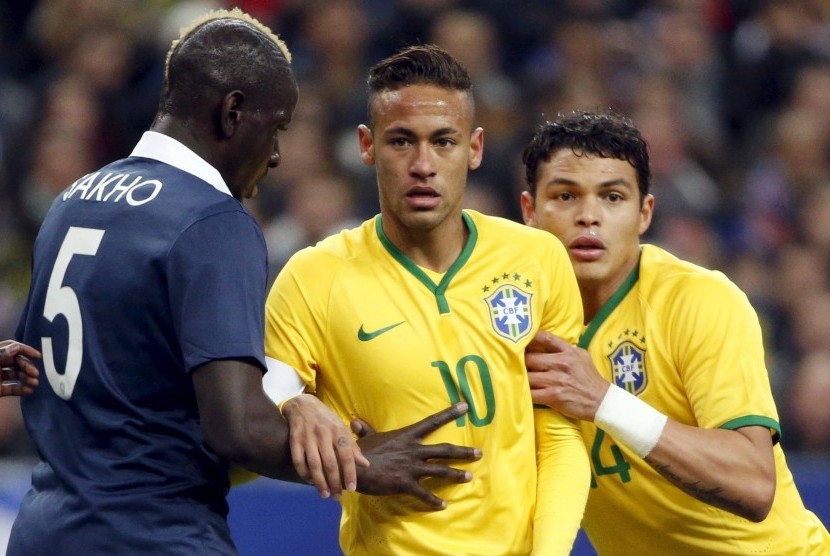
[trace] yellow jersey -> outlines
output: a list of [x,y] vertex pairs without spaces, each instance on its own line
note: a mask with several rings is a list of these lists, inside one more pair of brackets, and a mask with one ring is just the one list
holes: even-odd
[[643,245],[638,267],[593,319],[581,336],[580,345],[588,349],[597,368],[607,378],[679,423],[706,428],[736,429],[748,425],[767,426],[773,436],[777,483],[772,511],[764,521],[757,524],[694,499],[659,475],[646,462],[588,421],[581,424],[592,467],[592,486],[582,526],[600,555],[776,555],[830,555],[830,537],[817,517],[805,509],[779,443],[780,429],[765,364],[761,330],[757,316],[743,292],[722,274],[687,263],[652,245]]
[[583,320],[577,282],[564,247],[552,235],[503,219],[466,211],[462,215],[470,236],[456,262],[442,275],[416,265],[391,243],[384,233],[379,215],[355,229],[344,231],[294,255],[276,279],[266,303],[266,355],[293,366],[311,390],[346,422],[359,416],[379,431],[400,428],[465,399],[470,412],[425,438],[427,444],[444,442],[481,448],[482,459],[455,465],[471,472],[474,480],[462,485],[430,478],[424,485],[449,503],[444,511],[425,511],[422,504],[411,496],[373,496],[345,493],[342,499],[341,548],[348,555],[527,554],[532,550],[534,517],[537,525],[537,549],[550,554],[568,554],[578,530],[591,476],[578,425],[551,410],[533,410],[524,361],[524,347],[541,327],[576,342]]

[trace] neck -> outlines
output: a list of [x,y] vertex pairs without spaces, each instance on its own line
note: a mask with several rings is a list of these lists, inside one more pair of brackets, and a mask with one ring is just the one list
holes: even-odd
[[584,319],[584,324],[590,323],[597,314],[611,298],[624,284],[639,263],[639,248],[636,256],[611,279],[604,279],[600,278],[595,280],[583,279],[579,281],[579,287],[583,305]]
[[383,229],[386,236],[400,251],[416,264],[435,272],[444,273],[456,261],[467,242],[469,232],[460,213],[456,218],[449,218],[436,228],[422,230],[404,226],[387,215],[383,216]]
[[151,130],[168,136],[178,141],[187,147],[209,163],[216,166],[210,151],[205,145],[203,141],[199,140],[198,135],[192,128],[174,117],[167,115],[156,119],[150,129]]

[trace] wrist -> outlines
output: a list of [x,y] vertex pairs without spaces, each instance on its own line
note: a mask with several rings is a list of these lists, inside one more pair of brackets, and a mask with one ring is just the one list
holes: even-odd
[[612,384],[606,393],[596,413],[594,420],[595,425],[611,435],[615,440],[629,448],[643,458],[647,457],[657,444],[669,418],[624,389]]
[[299,393],[292,395],[278,403],[277,406],[281,414],[284,416],[291,411],[291,408],[299,402],[299,398],[303,395],[303,392],[299,392]]

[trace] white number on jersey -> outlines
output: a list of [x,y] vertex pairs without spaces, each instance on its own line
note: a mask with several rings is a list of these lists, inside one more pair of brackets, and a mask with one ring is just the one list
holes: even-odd
[[51,337],[41,337],[43,361],[49,383],[57,395],[66,400],[70,400],[80,370],[83,358],[83,324],[80,306],[75,292],[71,287],[62,285],[63,280],[73,255],[95,256],[105,231],[97,229],[70,227],[59,250],[49,281],[44,307],[44,317],[51,323],[57,315],[63,315],[67,321],[68,331],[68,349],[66,359],[66,367],[63,373],[59,373],[55,366]]

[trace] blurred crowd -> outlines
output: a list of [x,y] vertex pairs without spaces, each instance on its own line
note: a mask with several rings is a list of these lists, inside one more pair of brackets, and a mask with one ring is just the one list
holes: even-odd
[[[0,338],[12,337],[28,286],[30,253],[38,225],[55,195],[80,176],[113,159],[126,156],[154,116],[161,80],[164,54],[186,21],[212,8],[239,6],[276,30],[290,45],[302,95],[290,129],[281,139],[282,163],[248,205],[261,221],[267,239],[273,275],[294,251],[377,212],[375,173],[360,162],[355,127],[365,120],[365,75],[370,65],[399,47],[416,42],[440,44],[465,63],[474,81],[479,123],[485,130],[485,162],[471,177],[466,202],[468,207],[520,221],[518,196],[523,187],[520,154],[534,127],[547,116],[577,108],[612,108],[633,118],[650,145],[657,216],[646,239],[708,268],[720,269],[748,293],[763,322],[771,381],[778,402],[786,449],[830,453],[830,2],[817,0],[326,0],[6,0],[0,6]],[[0,457],[32,455],[15,399],[2,399],[0,406]]]

